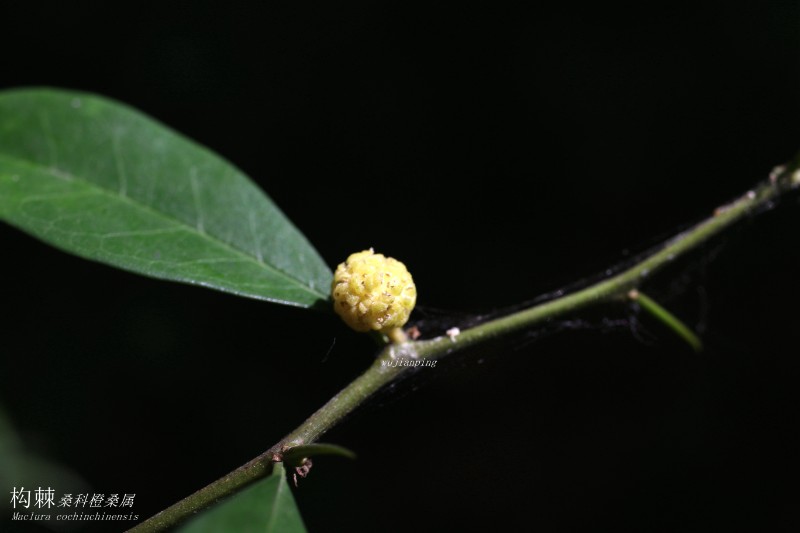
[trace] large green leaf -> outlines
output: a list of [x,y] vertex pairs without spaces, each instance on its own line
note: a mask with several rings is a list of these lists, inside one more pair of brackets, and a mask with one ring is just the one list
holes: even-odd
[[307,307],[326,300],[332,273],[306,239],[264,193],[233,165],[201,146],[127,106],[94,95],[50,89],[25,89],[0,92],[0,218],[65,251],[153,277],[195,284],[254,298]]
[[228,531],[247,533],[298,533],[306,531],[285,476],[285,471],[281,463],[275,463],[271,475],[212,507],[179,529],[180,533],[214,533]]

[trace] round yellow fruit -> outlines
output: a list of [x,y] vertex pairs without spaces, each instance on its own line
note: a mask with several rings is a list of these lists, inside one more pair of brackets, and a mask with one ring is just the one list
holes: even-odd
[[385,333],[402,326],[406,323],[415,304],[417,294],[414,281],[403,263],[376,253],[371,249],[350,255],[345,262],[337,267],[332,284],[332,294],[335,312],[354,330],[362,332],[373,330]]

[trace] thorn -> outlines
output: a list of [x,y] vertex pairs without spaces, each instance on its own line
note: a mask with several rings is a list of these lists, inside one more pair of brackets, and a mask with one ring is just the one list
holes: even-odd
[[661,322],[665,326],[671,330],[692,347],[695,352],[700,352],[703,348],[702,342],[696,334],[678,318],[651,298],[635,289],[628,292],[628,296],[631,301],[637,302],[640,307],[654,318]]

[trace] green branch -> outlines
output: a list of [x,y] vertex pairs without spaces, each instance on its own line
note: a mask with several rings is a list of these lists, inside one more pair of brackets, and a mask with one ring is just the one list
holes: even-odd
[[626,270],[578,291],[460,332],[453,331],[431,340],[408,342],[386,346],[368,370],[352,382],[292,432],[260,456],[131,529],[138,533],[162,531],[177,524],[220,499],[230,495],[253,481],[269,474],[273,463],[284,460],[284,454],[292,448],[314,442],[382,387],[391,382],[415,363],[444,356],[471,346],[510,334],[594,305],[623,300],[657,271],[748,215],[768,207],[784,193],[800,187],[800,172],[797,160],[791,165],[777,169],[769,180],[730,203],[717,208],[709,218],[669,240],[659,249]]

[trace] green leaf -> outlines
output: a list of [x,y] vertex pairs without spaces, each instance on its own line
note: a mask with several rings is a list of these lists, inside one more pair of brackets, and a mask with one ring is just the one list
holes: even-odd
[[[9,485],[9,492],[14,488],[62,487],[73,493],[79,493],[88,492],[90,487],[78,474],[66,466],[27,450],[25,444],[16,431],[1,405],[0,407],[0,479],[3,483]],[[0,502],[0,521],[7,520],[14,509],[10,499],[2,498]],[[37,514],[56,514],[56,508],[42,508],[37,510]],[[50,519],[55,520],[55,516]]]
[[62,250],[151,277],[195,284],[252,298],[305,307],[322,304],[327,298],[332,273],[309,242],[262,191],[234,166],[203,147],[125,105],[91,94],[48,89],[24,89],[0,92],[0,218]]
[[306,532],[305,528],[288,484],[282,463],[274,463],[272,474],[210,508],[178,530],[182,533],[195,533],[228,531],[262,533],[285,533]]

